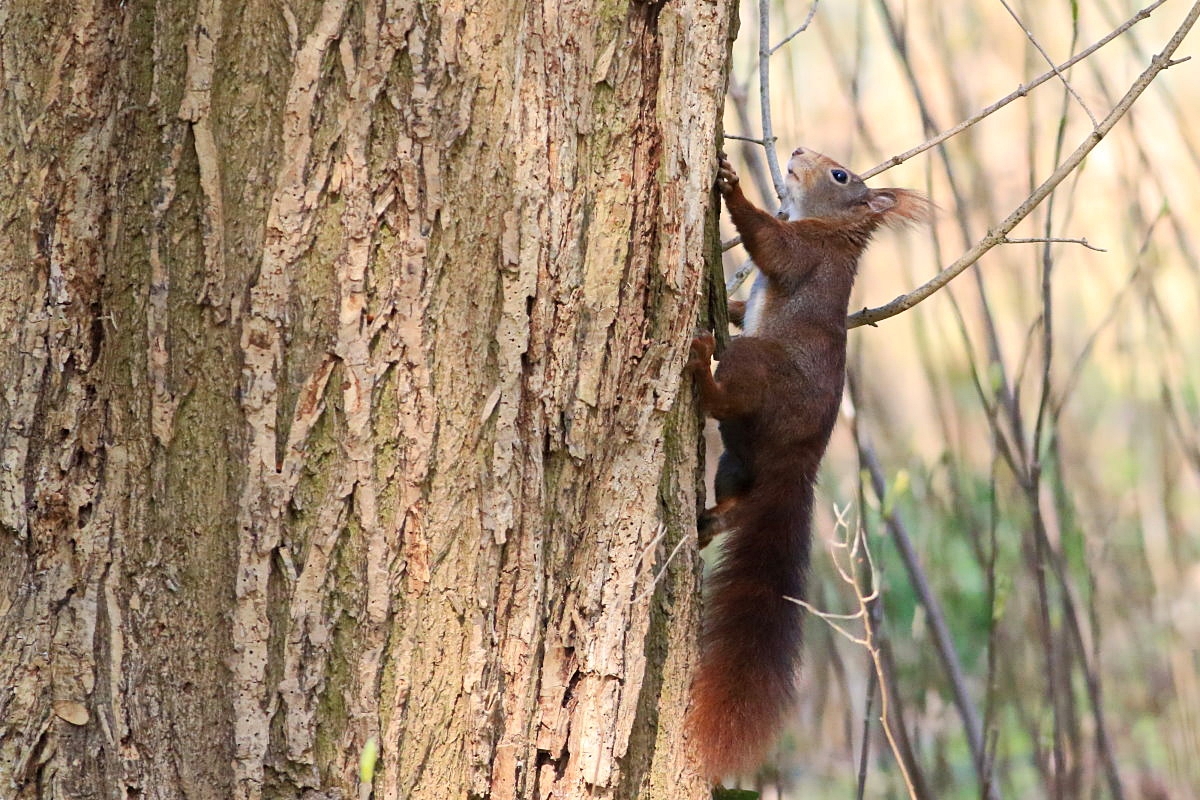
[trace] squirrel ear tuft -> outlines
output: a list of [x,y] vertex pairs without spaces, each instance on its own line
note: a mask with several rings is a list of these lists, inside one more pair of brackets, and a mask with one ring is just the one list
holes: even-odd
[[925,222],[930,220],[936,207],[929,199],[920,193],[905,189],[895,188],[873,189],[867,203],[873,212],[884,215],[884,222],[899,224],[907,222]]
[[897,203],[896,198],[890,190],[873,190],[867,200],[867,205],[873,213],[880,214],[888,213]]

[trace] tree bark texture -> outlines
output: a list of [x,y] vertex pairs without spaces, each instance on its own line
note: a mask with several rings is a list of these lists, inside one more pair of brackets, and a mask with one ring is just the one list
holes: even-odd
[[[680,368],[700,305],[713,226],[711,185],[733,8],[731,2],[402,2],[327,0],[156,2],[13,0],[0,6],[0,513],[0,796],[21,798],[704,797],[680,731],[694,650],[698,595],[694,532],[697,423]],[[373,784],[360,779],[359,756],[371,736],[381,749]]]

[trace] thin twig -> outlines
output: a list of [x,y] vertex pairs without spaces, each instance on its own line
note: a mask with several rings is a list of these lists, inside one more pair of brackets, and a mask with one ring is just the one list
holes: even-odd
[[807,29],[815,16],[819,0],[814,0],[805,19],[801,26],[783,39],[769,51],[768,55],[772,55],[798,35]]
[[[1066,743],[1076,740],[1066,732],[1072,725],[1074,713],[1069,703],[1069,690],[1063,690],[1059,683],[1070,685],[1071,666],[1068,655],[1060,652],[1060,638],[1055,631],[1049,608],[1045,583],[1045,562],[1049,545],[1037,536],[1033,571],[1037,584],[1046,674],[1046,693],[1052,713],[1053,731],[1052,751],[1054,758],[1052,778],[1056,796],[1062,796],[1069,786],[1071,794],[1077,794],[1079,788],[1068,783],[1072,778],[1064,748]],[[1045,437],[1054,437],[1053,422],[1047,416],[1051,401],[1054,346],[1053,260],[1050,245],[1042,246],[1041,271],[1041,290],[1042,312],[1040,318],[1042,361],[1037,409],[1025,470],[1028,480],[1025,490],[1035,528],[1044,526],[1040,499],[1044,464],[1043,457]],[[1064,94],[1053,154],[1055,162],[1062,156],[1069,105],[1068,97]],[[1045,236],[1051,235],[1058,193],[1048,197],[1044,223]],[[1076,96],[1064,77],[1063,82],[1068,94]],[[1060,703],[1058,699],[1061,690],[1067,702]],[[1081,657],[1086,671],[1086,654],[1080,653]]]
[[875,693],[879,683],[878,677],[875,671],[871,670],[868,676],[868,683],[864,708],[862,734],[862,743],[859,762],[859,770],[857,780],[857,800],[863,800],[865,793],[865,788],[868,768],[871,736],[870,731],[872,719],[872,709]]
[[667,531],[667,527],[664,522],[660,522],[655,536],[642,551],[639,555],[639,561],[647,557],[653,551],[666,535]]
[[681,548],[684,543],[690,539],[686,536],[681,536],[679,541],[669,554],[661,570],[656,573],[653,578],[649,587],[648,587],[633,600],[633,606],[638,604],[656,591],[658,584],[669,568],[672,561]]
[[[991,309],[981,270],[976,268],[971,271],[980,299],[979,310],[988,348],[989,373],[996,381],[995,391],[1000,403],[1010,412],[1013,419],[1020,421],[1020,409],[1008,378],[995,316]],[[917,75],[913,60],[908,53],[909,44],[903,26],[897,22],[886,0],[876,0],[876,5],[885,25],[889,38],[898,57],[918,107],[923,125],[927,132],[936,131],[939,126],[935,124],[932,106]],[[957,216],[964,242],[974,241],[975,235],[971,230],[966,211],[967,196],[957,175],[958,167],[942,144],[937,149],[957,211]],[[1014,431],[1014,443],[1019,447],[1025,441],[1019,425]]]
[[[784,183],[775,148],[777,138],[774,134],[770,106],[769,85],[769,60],[771,55],[797,35],[807,29],[815,16],[819,0],[814,0],[802,25],[773,48],[769,48],[769,0],[759,0],[759,81],[762,136],[758,138],[728,134],[723,138],[757,144],[763,148],[771,181],[777,198],[782,199],[784,195]],[[747,279],[753,268],[753,262],[747,262],[738,271],[726,287],[727,294],[736,290]],[[741,243],[741,237],[737,236],[722,245],[722,253]],[[744,88],[742,88],[742,101],[735,104],[746,128],[745,118]],[[755,170],[751,172],[762,190],[759,173]]]
[[[1180,154],[1195,166],[1200,166],[1200,142],[1196,138],[1194,125],[1189,123],[1190,115],[1181,108],[1179,101],[1172,93],[1162,93],[1157,100],[1165,106],[1167,115],[1171,120],[1172,133],[1181,137],[1185,144]],[[1122,38],[1122,43],[1127,46],[1137,60],[1143,62],[1147,57],[1136,30],[1129,35]],[[1109,1],[1099,2],[1100,12],[1107,18],[1120,18]],[[1099,88],[1104,91],[1102,84]]]
[[921,287],[882,306],[857,312],[847,319],[848,328],[869,324],[874,324],[911,308],[937,291],[999,243],[1073,171],[1125,114],[1146,88],[1160,72],[1172,65],[1172,55],[1200,16],[1200,2],[1197,2],[1163,49],[1133,84],[1120,101],[1060,166],[1016,209],[992,231],[961,257]]
[[[724,133],[723,136],[725,139],[749,142],[750,143],[757,144],[764,147],[768,147],[768,140],[760,138]],[[775,142],[773,138],[770,142],[771,143]]]
[[1066,90],[1079,104],[1092,122],[1093,128],[1098,124],[1094,115],[1083,99],[1071,85],[1061,68],[1057,67],[1046,51],[1037,40],[1032,31],[1018,16],[1006,0],[1000,0],[1001,4],[1021,28],[1027,38],[1051,67],[1052,72],[1059,77]]
[[1004,237],[998,244],[1017,244],[1040,243],[1063,243],[1078,244],[1088,249],[1098,252],[1107,252],[1107,250],[1090,244],[1086,238],[1074,238],[1052,237],[1048,236],[1046,237],[1036,237],[1020,238]]
[[[909,762],[901,753],[901,749],[891,723],[890,702],[891,694],[887,689],[886,673],[879,642],[879,628],[872,614],[868,613],[864,617],[867,645],[880,685],[880,715],[882,727],[899,769],[910,798],[917,800],[919,796],[915,788]],[[866,611],[866,601],[860,597],[860,602]]]
[[774,146],[775,140],[771,112],[769,85],[769,63],[771,52],[769,44],[769,0],[759,0],[759,73],[760,107],[762,128],[765,153],[771,177],[777,197],[784,197],[784,183]]
[[[881,636],[878,625],[872,616],[872,603],[879,598],[877,572],[870,549],[860,526],[852,529],[844,514],[846,509],[840,510],[835,507],[836,527],[845,531],[848,540],[829,542],[833,563],[843,581],[854,591],[859,611],[846,615],[838,615],[820,611],[804,600],[789,597],[785,598],[804,608],[824,621],[834,630],[851,642],[865,648],[871,659],[880,690],[880,721],[909,797],[915,800],[922,796],[916,789],[912,772],[913,767],[900,745],[892,726],[889,699],[888,683],[880,645]],[[865,634],[860,638],[838,624],[834,619],[862,619]],[[861,551],[869,576],[870,593],[863,593],[855,555]],[[837,549],[850,551],[845,566],[836,554]]]
[[[862,739],[860,751],[859,770],[857,780],[857,800],[863,800],[868,774],[868,757],[871,747],[871,734],[872,710],[875,694],[880,685],[879,677],[873,669],[869,671],[868,686],[865,695],[864,710],[862,724]],[[868,507],[864,483],[861,479],[857,483],[856,491],[858,508],[863,509]],[[852,421],[856,419],[852,402],[849,415]],[[860,525],[865,529],[866,519],[860,515]]]
[[1092,54],[1118,37],[1134,25],[1149,17],[1165,0],[1156,0],[1092,45],[1061,64],[1056,69],[1045,73],[1027,84],[1023,84],[1010,94],[983,109],[973,116],[940,133],[917,146],[885,161],[861,174],[864,180],[902,163],[936,146],[978,123],[978,122],[1012,102],[1027,95],[1033,89]]
[[[745,166],[745,172],[756,188],[760,197],[766,202],[773,196],[773,192],[764,158],[764,149],[774,146],[774,142],[769,142],[761,138],[757,139],[750,137],[737,137],[743,139],[748,143],[740,149]],[[750,131],[753,127],[749,112],[747,82],[738,81],[731,74],[728,95],[732,103],[740,131]]]
[[[940,604],[928,581],[905,525],[895,512],[883,508],[887,487],[882,468],[869,438],[859,425],[856,413],[852,420],[852,433],[857,445],[860,462],[868,474],[872,488],[881,506],[881,516],[903,562],[911,584],[921,605],[925,610],[935,649],[944,668],[954,701],[962,721],[981,785],[986,785],[984,770],[985,756],[982,725],[966,684],[965,675]],[[857,408],[858,398],[858,382],[853,374],[849,381],[850,402],[852,407]]]
[[811,614],[826,622],[829,627],[848,641],[856,646],[869,647],[866,639],[858,636],[839,624],[835,619],[860,619],[863,615],[861,611],[848,615],[838,615],[822,611],[803,599],[785,596],[784,599],[796,604]]
[[1066,404],[1072,396],[1083,372],[1084,367],[1101,334],[1115,321],[1125,299],[1141,280],[1148,279],[1158,265],[1158,262],[1149,262],[1146,258],[1146,254],[1152,242],[1154,233],[1158,225],[1170,212],[1164,206],[1149,224],[1138,248],[1133,268],[1128,277],[1121,287],[1113,296],[1112,302],[1100,321],[1088,335],[1071,366],[1059,392],[1059,398],[1052,411],[1055,420],[1060,417]]
[[[999,517],[997,493],[998,451],[994,440],[989,460],[988,491],[988,545],[985,571],[988,603],[987,670],[982,724],[986,735],[981,794],[988,797],[997,795],[999,790],[993,779],[993,766],[999,733],[998,727],[993,727],[997,691],[999,642],[998,636],[1000,612],[997,606],[997,562],[999,551],[997,536]],[[999,430],[993,427],[993,440],[999,436]]]

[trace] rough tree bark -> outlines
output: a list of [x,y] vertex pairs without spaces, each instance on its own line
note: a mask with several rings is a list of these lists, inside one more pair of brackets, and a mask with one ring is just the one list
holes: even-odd
[[[26,798],[488,797],[703,797],[679,730],[693,653],[698,595],[694,542],[696,418],[680,376],[687,341],[699,311],[732,2],[459,2],[14,0],[0,5],[0,392],[0,796]],[[358,754],[371,736],[382,750],[373,786],[359,785]]]

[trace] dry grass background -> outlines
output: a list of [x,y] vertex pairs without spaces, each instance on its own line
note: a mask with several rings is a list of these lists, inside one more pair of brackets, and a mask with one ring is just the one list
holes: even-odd
[[[882,651],[895,732],[905,739],[918,792],[937,798],[981,796],[980,772],[990,775],[993,797],[1200,797],[1200,191],[1200,58],[1168,68],[1074,174],[1011,235],[1084,239],[1103,253],[1072,243],[1003,244],[929,300],[893,319],[851,332],[851,371],[859,390],[838,429],[823,469],[817,531],[827,542],[843,536],[831,508],[848,505],[851,528],[861,523],[878,566]],[[1022,26],[1057,64],[1099,39],[1143,7],[1116,0],[1070,2],[1009,1],[1020,25],[1000,1],[827,0],[819,4],[811,25],[771,58],[772,118],[781,158],[801,143],[863,172],[972,114],[1049,69]],[[1065,74],[1073,94],[1056,78],[944,144],[870,179],[870,184],[924,188],[942,209],[933,227],[882,235],[864,261],[853,307],[881,305],[933,276],[1017,206],[1091,130],[1108,111],[1178,27],[1191,3],[1173,0]],[[772,767],[742,783],[774,797],[906,796],[900,769],[878,726],[879,704],[867,651],[812,617],[807,625],[802,705]],[[725,131],[758,137],[757,3],[744,3]],[[974,760],[932,632],[931,613],[944,617],[969,701],[981,722],[985,764]],[[855,611],[855,593],[838,575],[828,548],[816,546],[811,601],[829,611]],[[772,2],[771,39],[776,42],[805,21],[809,2]],[[888,486],[882,502],[866,480],[862,453],[869,440]],[[920,567],[905,569],[887,516],[909,535]],[[758,145],[728,142],[734,160],[757,156]],[[1199,31],[1186,40],[1176,56],[1200,55]],[[927,579],[935,608],[921,600],[914,579]],[[863,718],[875,718],[863,758]],[[930,112],[924,125],[916,99],[918,89]],[[739,247],[727,256],[731,270],[744,256]],[[748,178],[757,161],[738,166]]]

